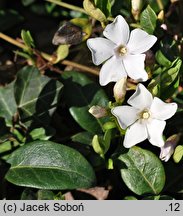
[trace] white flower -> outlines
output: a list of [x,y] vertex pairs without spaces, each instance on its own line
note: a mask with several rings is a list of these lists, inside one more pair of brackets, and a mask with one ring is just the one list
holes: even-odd
[[163,101],[156,97],[153,98],[151,93],[141,84],[138,84],[137,88],[134,94],[128,99],[127,103],[132,106],[125,105],[116,107],[112,109],[112,113],[117,119],[119,124],[122,129],[127,129],[124,140],[124,147],[129,148],[136,144],[148,139],[151,144],[160,147],[164,146],[164,141],[162,135],[164,129],[166,124],[165,120],[171,118],[175,113],[177,109],[177,103],[170,103],[168,104],[163,102]]
[[179,134],[175,134],[171,136],[166,140],[166,141],[164,146],[162,147],[161,148],[160,156],[159,156],[161,160],[167,162],[170,158],[173,153],[174,153],[175,147],[176,147],[178,142],[179,142],[180,138],[181,135]]
[[105,61],[106,61],[102,67],[100,72],[99,81],[101,85],[105,85],[111,82],[116,82],[122,78],[128,76],[135,80],[141,81],[145,81],[149,78],[144,68],[145,54],[141,54],[149,50],[153,46],[157,39],[155,36],[151,35],[140,29],[133,29],[130,35],[129,27],[127,23],[124,18],[119,14],[112,23],[107,25],[103,33],[106,38],[98,38],[88,39],[87,44],[92,53],[92,59],[95,65],[99,65]]

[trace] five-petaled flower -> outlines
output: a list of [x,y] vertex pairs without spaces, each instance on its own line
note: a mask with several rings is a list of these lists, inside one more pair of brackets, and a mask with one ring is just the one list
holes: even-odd
[[102,37],[97,38],[87,39],[87,44],[92,53],[92,59],[95,65],[99,65],[105,61],[106,61],[102,67],[100,72],[99,79],[100,85],[105,85],[111,82],[116,82],[122,78],[128,76],[133,79],[139,81],[145,81],[149,78],[144,68],[145,54],[141,54],[149,50],[153,46],[157,39],[155,36],[151,35],[140,29],[136,29],[132,30],[130,35],[129,27],[127,23],[124,18],[119,14],[112,23],[107,25],[103,33],[106,38],[100,38]]
[[127,102],[130,106],[126,105],[122,106],[117,106],[111,110],[112,114],[117,118],[119,124],[122,129],[126,129],[127,127],[126,133],[124,139],[124,147],[129,148],[146,139],[148,139],[151,144],[160,147],[164,146],[164,141],[162,135],[164,129],[166,124],[165,120],[171,118],[175,113],[177,109],[177,103],[164,103],[163,101],[156,97],[153,98],[152,94],[141,84],[138,84],[135,93],[129,98]]

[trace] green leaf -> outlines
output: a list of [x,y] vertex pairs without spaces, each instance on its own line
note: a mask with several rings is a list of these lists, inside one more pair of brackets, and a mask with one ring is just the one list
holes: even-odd
[[13,117],[17,110],[17,108],[14,96],[14,82],[11,82],[13,83],[6,85],[8,86],[2,87],[1,85],[0,90],[0,117],[6,118],[5,119],[5,121],[10,123],[11,122]]
[[18,24],[22,21],[23,21],[23,17],[19,15],[16,11],[12,10],[0,10],[0,31],[2,32],[12,28],[13,27]]
[[151,152],[135,146],[130,149],[127,153],[120,155],[119,157],[121,168],[120,167],[121,176],[123,180],[129,189],[138,195],[148,194],[148,193],[156,195],[160,193],[164,186],[165,182],[165,174],[163,166],[160,160]]
[[52,191],[46,190],[38,190],[37,194],[38,198],[36,199],[41,200],[53,200],[55,195],[54,194]]
[[164,100],[170,97],[177,89],[179,85],[179,74],[181,67],[182,63],[181,59],[177,58],[176,60],[172,62],[171,67],[167,68],[163,68],[161,72],[157,76],[152,79],[148,86],[149,91],[155,96],[157,96]]
[[94,0],[95,4],[95,6],[101,10],[105,15],[107,17],[111,15],[111,4],[110,0]]
[[32,37],[30,33],[30,31],[28,31],[22,30],[21,33],[21,37],[27,47],[29,48],[33,47],[34,48],[35,47],[33,38]]
[[93,134],[89,132],[85,131],[83,132],[81,132],[76,134],[71,137],[71,138],[73,142],[77,142],[83,144],[91,145],[93,137]]
[[155,55],[156,61],[162,66],[166,67],[170,67],[172,63],[171,62],[163,53],[161,50],[158,50]]
[[35,121],[39,122],[41,118],[46,121],[45,117],[50,115],[49,113],[57,104],[59,97],[60,90],[61,90],[63,86],[61,82],[54,80],[53,80],[48,77],[41,75],[37,68],[30,66],[26,66],[18,72],[16,81],[14,87],[15,98],[19,111],[21,119],[23,122],[34,119]]
[[35,128],[37,129],[33,129],[29,134],[33,140],[38,140],[36,139],[42,140],[46,140],[50,139],[51,136],[47,135],[46,134],[46,130],[43,128]]
[[157,17],[156,14],[150,6],[148,5],[146,9],[141,13],[140,20],[140,24],[143,30],[145,30],[147,33],[152,34],[153,34],[154,30],[155,30],[156,26]]
[[85,75],[77,72],[73,72],[69,71],[71,72],[64,72],[62,76],[63,80],[62,81],[64,85],[63,93],[63,97],[70,108],[69,110],[72,116],[79,125],[85,130],[94,134],[102,133],[102,127],[103,123],[107,120],[107,118],[103,118],[99,119],[94,118],[88,111],[93,105],[98,105],[102,107],[106,107],[108,104],[108,100],[106,95],[102,88],[91,80]]
[[183,157],[183,145],[178,145],[175,150],[175,151],[173,155],[173,159],[175,163],[179,163]]
[[58,46],[57,50],[56,51],[56,59],[53,63],[55,64],[64,59],[68,56],[69,52],[69,46],[66,44]]
[[10,182],[17,185],[43,189],[55,190],[72,189],[90,187],[95,183],[95,175],[93,170],[91,166],[87,161],[80,153],[73,149],[64,145],[48,141],[36,141],[25,145],[14,152],[8,161],[12,165],[6,175],[6,179]]
[[99,8],[95,7],[95,6],[91,0],[84,0],[83,2],[83,6],[85,10],[88,14],[89,15],[93,18],[101,22],[102,23],[106,22],[107,20],[105,15]]

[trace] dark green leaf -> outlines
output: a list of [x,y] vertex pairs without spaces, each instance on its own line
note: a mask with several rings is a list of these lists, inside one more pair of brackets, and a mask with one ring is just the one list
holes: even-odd
[[170,67],[172,63],[171,62],[162,52],[161,50],[158,50],[156,53],[155,57],[157,62],[162,66],[166,67]]
[[64,145],[55,143],[48,141],[36,141],[25,145],[14,152],[8,161],[11,165],[11,167],[6,175],[6,179],[12,183],[17,185],[51,190],[52,189],[58,190],[65,189],[73,189],[78,188],[91,187],[95,182],[95,175],[93,170],[91,166],[87,161],[80,153],[73,149]]
[[151,152],[147,150],[145,150],[135,146],[131,148],[128,152],[119,156],[119,159],[121,163],[121,167],[120,170],[122,178],[125,183],[130,190],[139,195],[151,193],[149,194],[159,194],[163,188],[165,183],[165,174],[163,166],[159,158]]
[[36,192],[32,189],[31,188],[27,188],[22,192],[21,196],[21,200],[37,200],[37,196]]
[[154,96],[157,96],[165,100],[166,99],[172,96],[172,95],[177,89],[179,85],[179,75],[182,63],[182,62],[178,57],[176,60],[172,62],[171,67],[167,68],[163,68],[161,73],[160,73],[155,77],[152,79],[148,86],[148,88]]
[[152,8],[148,5],[146,9],[141,13],[140,20],[140,24],[143,29],[144,30],[148,33],[150,34],[154,34],[153,33],[156,27],[157,16],[156,15]]
[[59,98],[59,93],[63,86],[59,81],[53,80],[45,76],[41,75],[37,68],[28,66],[26,66],[18,72],[17,77],[14,88],[15,96],[16,103],[17,103],[20,114],[21,120],[24,122],[33,119],[36,121],[40,121],[41,118],[45,119],[50,115],[49,111],[50,113],[56,105]]
[[4,87],[0,87],[0,117],[6,118],[5,119],[6,122],[11,122],[13,117],[17,110],[17,108],[14,96],[14,82]]
[[76,72],[66,72],[62,75],[64,87],[63,92],[63,97],[64,97],[67,104],[70,108],[69,110],[71,114],[78,124],[84,129],[94,134],[97,133],[97,134],[102,132],[102,125],[106,120],[106,118],[97,119],[92,116],[88,111],[93,105],[98,105],[104,107],[108,106],[108,100],[106,95],[104,91],[95,83],[89,79],[86,75]]
[[92,141],[94,135],[92,133],[85,131],[83,132],[81,132],[76,134],[71,137],[72,141],[75,142],[81,143],[84,144],[91,145]]
[[0,31],[5,31],[12,28],[14,26],[19,23],[23,20],[23,17],[19,15],[16,11],[12,10],[8,10],[4,11],[5,10],[0,10]]

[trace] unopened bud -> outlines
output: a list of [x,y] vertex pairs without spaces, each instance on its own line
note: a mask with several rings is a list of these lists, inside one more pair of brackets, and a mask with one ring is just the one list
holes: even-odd
[[97,106],[93,106],[89,109],[89,113],[93,115],[94,117],[98,119],[99,118],[101,118],[107,116],[107,110],[103,107],[96,105]]
[[167,162],[170,158],[171,156],[174,152],[176,146],[179,141],[180,137],[180,134],[175,134],[171,136],[166,140],[166,141],[163,147],[161,147],[161,149],[160,156],[159,156],[161,160]]
[[122,103],[124,99],[126,94],[127,82],[127,78],[125,77],[120,80],[115,83],[117,84],[115,84],[113,89],[114,97],[117,103]]
[[134,19],[137,20],[139,19],[140,13],[143,6],[143,0],[131,0],[131,3],[132,9],[131,9]]
[[164,10],[161,10],[158,15],[157,17],[160,21],[164,21]]

